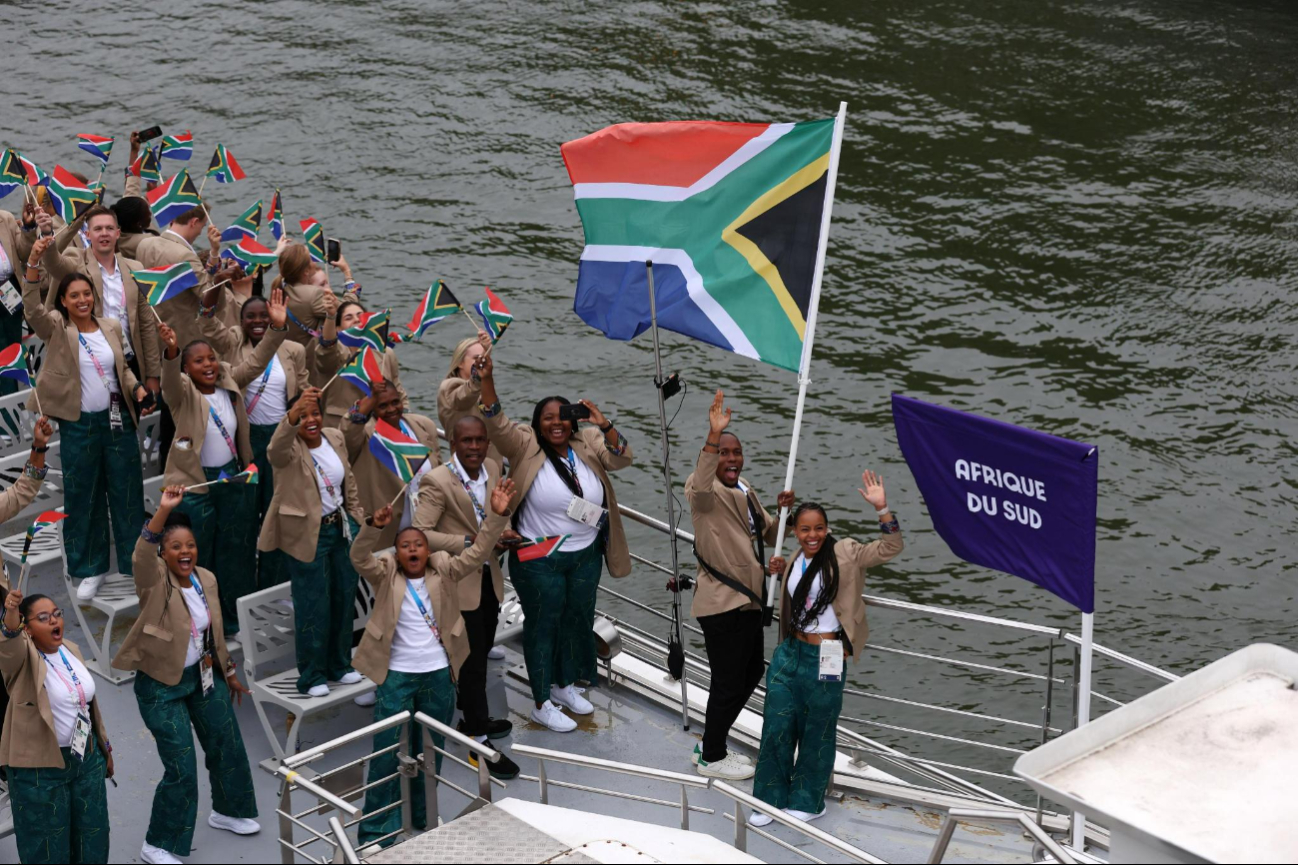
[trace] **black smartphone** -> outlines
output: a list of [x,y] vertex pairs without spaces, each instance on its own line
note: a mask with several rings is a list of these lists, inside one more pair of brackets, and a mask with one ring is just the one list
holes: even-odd
[[520,537],[518,538],[504,538],[500,539],[499,544],[503,546],[515,546],[526,543],[530,543],[524,538]]
[[140,400],[137,406],[140,411],[146,411],[150,409],[154,406],[156,399],[153,393],[149,390],[144,398]]
[[575,423],[580,420],[586,420],[590,418],[591,414],[590,409],[583,405],[578,404],[560,405],[559,416],[561,421],[565,420]]
[[327,240],[327,251],[326,256],[328,262],[336,262],[342,257],[340,241],[331,238]]
[[141,143],[149,141],[162,135],[161,126],[155,125],[139,132],[138,137]]

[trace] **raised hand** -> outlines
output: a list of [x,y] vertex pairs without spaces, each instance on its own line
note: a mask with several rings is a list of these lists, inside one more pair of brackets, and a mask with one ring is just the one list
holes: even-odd
[[221,232],[213,225],[209,223],[206,229],[206,236],[212,250],[214,256],[219,256],[221,240]]
[[857,488],[863,498],[877,510],[886,509],[886,496],[881,477],[872,471],[866,470],[862,476],[863,488]]
[[54,225],[52,216],[42,208],[37,208],[34,212],[34,220],[38,227],[41,234],[52,236],[55,234]]
[[53,434],[53,428],[47,415],[41,415],[33,426],[33,446],[36,448],[43,448],[47,446],[49,441]]
[[769,574],[778,574],[782,573],[786,565],[786,562],[784,558],[780,556],[772,556],[769,561],[767,570]]
[[718,389],[709,410],[710,440],[717,441],[716,437],[728,427],[731,419],[731,409],[724,407],[724,395],[722,390]]
[[795,502],[795,494],[793,490],[785,490],[778,494],[777,499],[777,507],[784,508],[792,509]]
[[180,504],[183,499],[185,492],[185,487],[182,485],[173,485],[164,487],[159,504],[159,510],[170,511]]
[[605,427],[608,423],[606,417],[592,401],[585,399],[579,399],[578,403],[587,408],[590,412],[589,422],[601,428]]
[[19,605],[23,598],[23,593],[16,589],[11,589],[6,596],[3,609],[3,626],[10,631],[16,631],[20,627],[21,621],[19,611]]
[[274,288],[268,302],[268,313],[272,327],[278,330],[287,326],[287,307],[283,288]]
[[164,322],[158,323],[158,334],[160,339],[168,350],[173,352],[178,350],[177,338],[174,330]]
[[374,528],[382,529],[389,525],[393,517],[393,511],[391,506],[387,505],[377,511],[372,517],[372,524]]
[[515,494],[515,484],[508,478],[501,478],[491,493],[491,499],[490,503],[493,513],[502,516],[509,514],[509,506]]
[[34,268],[39,266],[39,262],[44,253],[54,241],[53,235],[45,235],[38,238],[34,243],[28,259],[28,266]]
[[331,290],[325,289],[323,293],[324,302],[328,319],[332,320],[336,313],[338,306],[338,297]]

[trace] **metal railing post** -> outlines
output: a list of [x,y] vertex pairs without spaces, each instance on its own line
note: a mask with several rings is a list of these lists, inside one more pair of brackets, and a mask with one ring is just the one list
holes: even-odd
[[491,779],[489,771],[488,762],[485,758],[479,756],[477,760],[478,768],[479,796],[488,802],[492,802]]
[[933,848],[926,862],[930,865],[941,863],[952,839],[957,823],[956,819],[949,813],[944,819]]
[[328,823],[337,840],[337,848],[335,861],[339,860],[350,865],[358,865],[360,860],[347,834],[339,817],[335,816],[329,819]]
[[[1048,665],[1046,679],[1045,701],[1043,707],[1042,727],[1040,742],[1043,746],[1047,742],[1049,733],[1052,710],[1054,677],[1053,676],[1056,640],[1053,636],[1049,641],[1048,656]],[[1036,799],[1036,821],[1039,826],[1043,823],[1043,797],[1038,793]]]
[[545,762],[538,757],[538,769],[539,797],[541,804],[548,804],[548,786]]
[[408,836],[413,832],[412,790],[410,773],[407,767],[410,760],[411,738],[411,724],[403,723],[400,728],[400,744],[397,751],[400,795],[402,804],[401,808],[403,832]]
[[746,852],[747,817],[746,810],[741,802],[735,799],[734,834],[734,847],[741,852]]
[[681,812],[680,829],[689,831],[689,806],[687,793],[687,789],[684,785],[680,785],[680,800]]
[[[438,755],[435,749],[436,745],[431,731],[420,731],[421,752],[417,757],[419,770],[422,776],[421,781],[424,785],[425,793],[426,825],[430,830],[438,827],[440,816],[439,789],[439,778],[437,774]],[[428,747],[422,746],[426,740]],[[431,765],[429,761],[430,754],[432,759]]]
[[[281,778],[282,793],[280,799],[279,819],[280,835],[281,840],[287,841],[289,845],[293,845],[293,825],[287,815],[292,813],[291,800],[291,782]],[[289,846],[281,845],[281,865],[293,865],[295,858]]]

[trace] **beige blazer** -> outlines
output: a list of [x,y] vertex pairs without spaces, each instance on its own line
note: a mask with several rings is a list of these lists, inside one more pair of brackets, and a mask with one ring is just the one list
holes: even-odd
[[[314,341],[308,348],[308,361],[311,371],[311,384],[322,388],[350,359],[355,350],[336,342],[328,347],[320,348],[318,342]],[[339,419],[345,418],[350,408],[365,395],[359,387],[348,381],[340,379],[330,384],[325,392],[323,411],[328,425],[336,425]],[[407,393],[400,382],[400,370],[395,350],[389,348],[380,355],[380,369],[386,382],[394,384],[403,397],[403,405],[408,405]]]
[[21,286],[27,262],[27,257],[19,257],[24,246],[24,234],[32,235],[25,242],[26,249],[28,253],[34,241],[35,232],[24,232],[17,218],[9,211],[0,209],[0,245],[13,270],[17,283]]
[[[301,562],[311,562],[315,556],[322,514],[322,505],[317,478],[317,472],[308,447],[298,436],[299,426],[292,424],[286,414],[273,434],[267,449],[267,455],[274,470],[274,493],[262,526],[257,546],[260,551],[281,550]],[[345,510],[362,526],[365,518],[342,432],[336,429],[323,428],[321,437],[338,455],[344,467],[343,493]]]
[[119,237],[117,248],[118,253],[131,259],[139,261],[139,245],[147,238],[155,238],[159,236],[152,228],[145,232],[139,233],[122,233]]
[[[720,455],[701,450],[694,473],[687,478],[684,489],[691,511],[697,554],[715,569],[749,588],[760,598],[765,595],[765,567],[757,558],[754,545],[757,536],[749,529],[748,497],[737,487],[729,488],[715,476]],[[761,609],[751,599],[724,585],[699,565],[691,613],[695,618],[722,613],[734,609]],[[759,530],[765,543],[774,547],[779,523],[762,506],[756,492],[745,478],[741,478],[755,504]]]
[[[375,596],[372,611],[353,659],[353,666],[378,686],[384,682],[388,673],[392,641],[407,592],[405,586],[406,577],[401,572],[392,553],[373,554],[380,536],[380,529],[364,526],[351,548],[351,560],[358,573],[372,585]],[[473,582],[472,576],[481,574],[481,568],[508,522],[508,517],[490,512],[473,546],[457,555],[436,551],[431,553],[424,576],[441,640],[450,660],[451,675],[454,680],[470,651],[465,623],[458,604],[457,582]]]
[[[147,377],[161,378],[161,354],[155,315],[149,306],[146,293],[140,290],[131,273],[144,268],[140,263],[120,254],[116,255],[116,266],[121,276],[131,335],[131,341],[142,374]],[[53,294],[62,278],[68,273],[75,272],[83,274],[91,280],[95,290],[94,315],[103,317],[103,284],[101,268],[90,250],[77,246],[59,255],[52,245],[44,254],[42,261],[49,275],[46,302],[53,306]]]
[[[185,601],[165,562],[158,554],[158,545],[150,543],[142,537],[137,540],[132,559],[135,586],[139,601],[139,614],[112,663],[116,669],[141,671],[166,686],[174,686],[181,681],[189,641],[191,618]],[[210,626],[216,651],[216,676],[222,679],[231,665],[226,647],[217,580],[211,571],[195,566],[194,571],[204,591],[211,620]]]
[[[236,366],[250,360],[256,352],[256,348],[247,337],[240,326],[224,326],[213,317],[199,317],[204,336],[221,357],[231,364]],[[304,349],[300,344],[283,339],[275,353],[286,373],[286,401],[291,400],[309,385]],[[245,398],[250,390],[260,388],[260,379],[265,369],[264,365],[243,387]],[[272,330],[268,329],[264,339],[268,339]]]
[[[43,411],[50,416],[61,420],[78,421],[81,415],[81,382],[79,361],[80,345],[78,330],[58,310],[44,306],[42,298],[48,277],[34,284],[22,279],[25,318],[33,330],[46,344],[42,367],[37,378],[36,396]],[[122,348],[120,326],[116,319],[95,317],[96,321],[112,350],[114,366],[123,399],[133,421],[138,421],[137,408],[134,397],[138,382],[126,363]],[[36,412],[37,399],[30,399],[27,405],[28,410]]]
[[[24,469],[19,474],[14,484],[0,493],[0,525],[14,518],[18,513],[31,504],[41,489],[42,481],[29,476]],[[4,578],[3,568],[0,568],[0,585],[7,591],[9,587],[8,581]]]
[[283,286],[288,309],[292,316],[289,320],[288,326],[290,331],[289,340],[305,346],[315,337],[302,326],[318,331],[328,313],[325,295],[329,289],[311,284],[292,283]]
[[[863,545],[851,538],[837,539],[835,546],[835,555],[839,565],[839,590],[831,606],[850,643],[851,657],[855,662],[869,636],[863,592],[865,587],[866,569],[888,562],[901,552],[904,546],[901,533],[884,534],[881,539]],[[780,640],[789,637],[790,606],[791,596],[788,590],[788,578],[799,551],[792,550],[786,560],[786,566],[780,580],[781,611],[780,616]]]
[[[464,539],[478,535],[480,528],[476,511],[468,494],[451,469],[450,463],[439,465],[422,479],[412,526],[425,531],[431,549],[452,553],[462,552],[465,548]],[[472,579],[459,582],[459,606],[462,612],[476,610],[481,602],[481,583]],[[497,556],[493,554],[487,557],[497,602],[504,599],[503,577]],[[501,464],[488,458],[480,470],[486,474],[486,488],[488,497],[501,475]],[[481,504],[490,516],[489,501],[481,501]]]
[[[199,282],[197,286],[161,304],[156,308],[161,319],[175,330],[181,350],[191,341],[203,337],[198,320],[202,294],[213,285],[210,277],[194,249],[175,233],[164,230],[159,236],[146,236],[137,244],[135,257],[146,268],[169,266],[183,262],[188,263],[198,276]],[[223,294],[218,300],[217,315],[221,314],[225,299]]]
[[[377,460],[369,449],[369,442],[374,432],[376,420],[372,417],[363,424],[356,423],[344,416],[338,423],[344,435],[350,461],[354,469],[362,507],[366,513],[372,514],[392,501],[402,487],[401,480]],[[440,444],[436,425],[432,420],[421,415],[405,413],[403,419],[417,440],[429,448],[429,461],[434,468],[441,465]],[[406,496],[402,494],[393,505],[394,520],[382,533],[380,547],[391,546],[404,511]]]
[[[599,477],[605,493],[605,506],[608,511],[608,541],[605,558],[609,573],[616,578],[626,577],[631,571],[631,560],[613,486],[607,473],[632,465],[632,451],[629,443],[623,456],[615,454],[607,447],[603,434],[591,426],[576,432],[569,441],[574,453]],[[489,438],[510,463],[510,476],[519,492],[520,509],[527,506],[527,494],[538,473],[547,460],[531,427],[512,423],[501,411],[486,421]]]
[[[176,429],[175,439],[169,453],[164,474],[166,485],[181,484],[189,486],[205,483],[206,478],[201,461],[201,452],[207,429],[209,404],[187,374],[181,371],[182,352],[173,359],[163,358],[162,393],[172,413]],[[242,390],[255,376],[260,375],[282,343],[284,332],[271,330],[251,353],[235,364],[221,362],[216,387],[230,392],[237,419],[238,429],[231,432],[236,443],[240,465],[246,467],[253,460]],[[188,448],[178,446],[183,438],[191,440]],[[205,495],[210,488],[205,487],[190,494]]]
[[[46,682],[48,667],[41,654],[24,631],[16,638],[7,638],[0,632],[0,668],[9,699],[0,736],[0,765],[27,768],[66,768],[58,743]],[[100,747],[107,746],[108,739],[96,696],[89,704],[91,719]],[[65,639],[62,646],[84,663],[84,658],[75,643]],[[67,699],[63,684],[55,679],[55,699]]]

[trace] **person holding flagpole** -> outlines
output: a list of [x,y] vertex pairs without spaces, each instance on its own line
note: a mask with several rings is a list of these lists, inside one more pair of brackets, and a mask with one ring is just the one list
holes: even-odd
[[[286,414],[288,404],[309,386],[304,349],[299,343],[285,339],[260,374],[244,386],[242,396],[248,419],[249,438],[254,462],[258,469],[257,498],[257,533],[264,522],[274,491],[274,471],[267,455],[270,440]],[[212,317],[201,318],[204,334],[219,354],[233,364],[241,363],[250,358],[271,329],[270,304],[264,297],[253,295],[242,304],[239,327],[223,327]],[[288,579],[282,551],[268,550],[258,554],[257,577],[258,590],[278,584]],[[282,289],[273,289],[271,300],[280,305],[284,303]]]
[[[437,400],[438,419],[442,428],[448,435],[461,417],[472,415],[482,419],[482,414],[478,406],[479,390],[471,387],[470,382],[478,361],[488,350],[492,344],[489,334],[479,329],[477,337],[467,337],[459,341],[453,352],[448,372],[439,385]],[[490,457],[499,460],[499,455],[493,448]]]
[[[496,389],[493,356],[487,353],[478,361],[479,375],[470,385],[481,390],[480,404],[490,439],[510,463],[510,475],[519,490],[520,504],[514,518],[516,530],[527,539],[564,538],[558,550],[542,558],[521,562],[517,549],[510,552],[509,571],[524,611],[524,654],[534,702],[531,718],[557,732],[571,732],[577,724],[560,710],[560,705],[581,716],[593,712],[593,705],[577,691],[577,682],[596,683],[598,677],[593,629],[597,589],[605,561],[613,578],[629,576],[632,563],[609,473],[632,465],[631,445],[590,400],[579,400],[579,407],[558,396],[542,398],[535,406],[530,426],[515,425],[503,414]],[[594,427],[577,431],[578,416],[583,416]]]
[[287,333],[284,299],[273,297],[268,304],[269,331],[251,353],[233,363],[221,362],[208,340],[193,340],[181,352],[175,331],[165,322],[158,327],[163,344],[163,394],[174,415],[176,435],[164,469],[166,484],[193,488],[180,507],[190,520],[199,546],[200,564],[215,573],[222,586],[223,619],[227,638],[238,633],[237,599],[257,590],[256,565],[257,512],[256,494],[246,486],[256,481],[247,410],[241,390],[264,373]]
[[[187,493],[182,485],[169,485],[163,490],[157,510],[141,530],[132,556],[140,613],[112,663],[117,669],[135,670],[134,691],[141,718],[152,735],[165,772],[154,793],[151,814],[140,858],[144,863],[177,863],[191,852],[199,799],[195,736],[204,753],[212,797],[208,826],[242,836],[260,832],[251,770],[232,702],[251,692],[239,680],[224,637],[223,609],[227,606],[215,574],[199,565],[200,548],[187,516],[178,509]],[[226,857],[239,858],[232,850]]]
[[32,409],[59,420],[66,509],[65,547],[69,577],[80,581],[76,592],[79,600],[92,600],[109,570],[110,524],[119,571],[130,574],[133,529],[144,517],[142,466],[135,426],[139,416],[147,415],[153,407],[143,407],[149,391],[136,378],[127,364],[118,321],[112,317],[98,318],[95,314],[95,290],[88,277],[77,273],[66,274],[53,290],[52,309],[45,307],[48,277],[41,274],[40,262],[53,239],[49,235],[35,241],[24,275],[24,314],[33,331],[47,344],[41,376],[37,379]]
[[[342,428],[350,412],[366,394],[355,384],[344,379],[333,380],[337,373],[352,360],[357,350],[344,344],[337,336],[338,332],[360,326],[365,308],[355,299],[345,299],[339,304],[333,318],[325,319],[316,351],[308,353],[312,366],[312,382],[324,387],[322,409],[328,425]],[[408,395],[400,382],[400,369],[395,350],[389,345],[379,353],[380,369],[384,382],[390,385],[400,394],[404,405]]]
[[[836,753],[837,722],[842,706],[846,657],[856,661],[869,635],[863,595],[867,570],[892,560],[904,549],[898,519],[889,510],[882,480],[874,471],[864,471],[859,495],[876,511],[882,538],[863,544],[849,538],[837,539],[830,531],[824,507],[804,501],[793,513],[794,533],[800,550],[787,561],[779,555],[770,558],[769,572],[780,575],[780,639],[768,668],[762,736],[752,795],[802,821],[814,820],[825,813],[824,798],[833,770]],[[749,817],[750,825],[765,826],[773,819],[754,810]]]
[[257,543],[260,551],[283,550],[294,604],[298,691],[313,697],[327,696],[330,680],[348,686],[360,682],[363,677],[352,668],[350,654],[358,576],[347,554],[364,515],[342,430],[326,427],[320,410],[321,390],[309,386],[292,402],[271,439],[266,453],[275,471],[274,494]]

